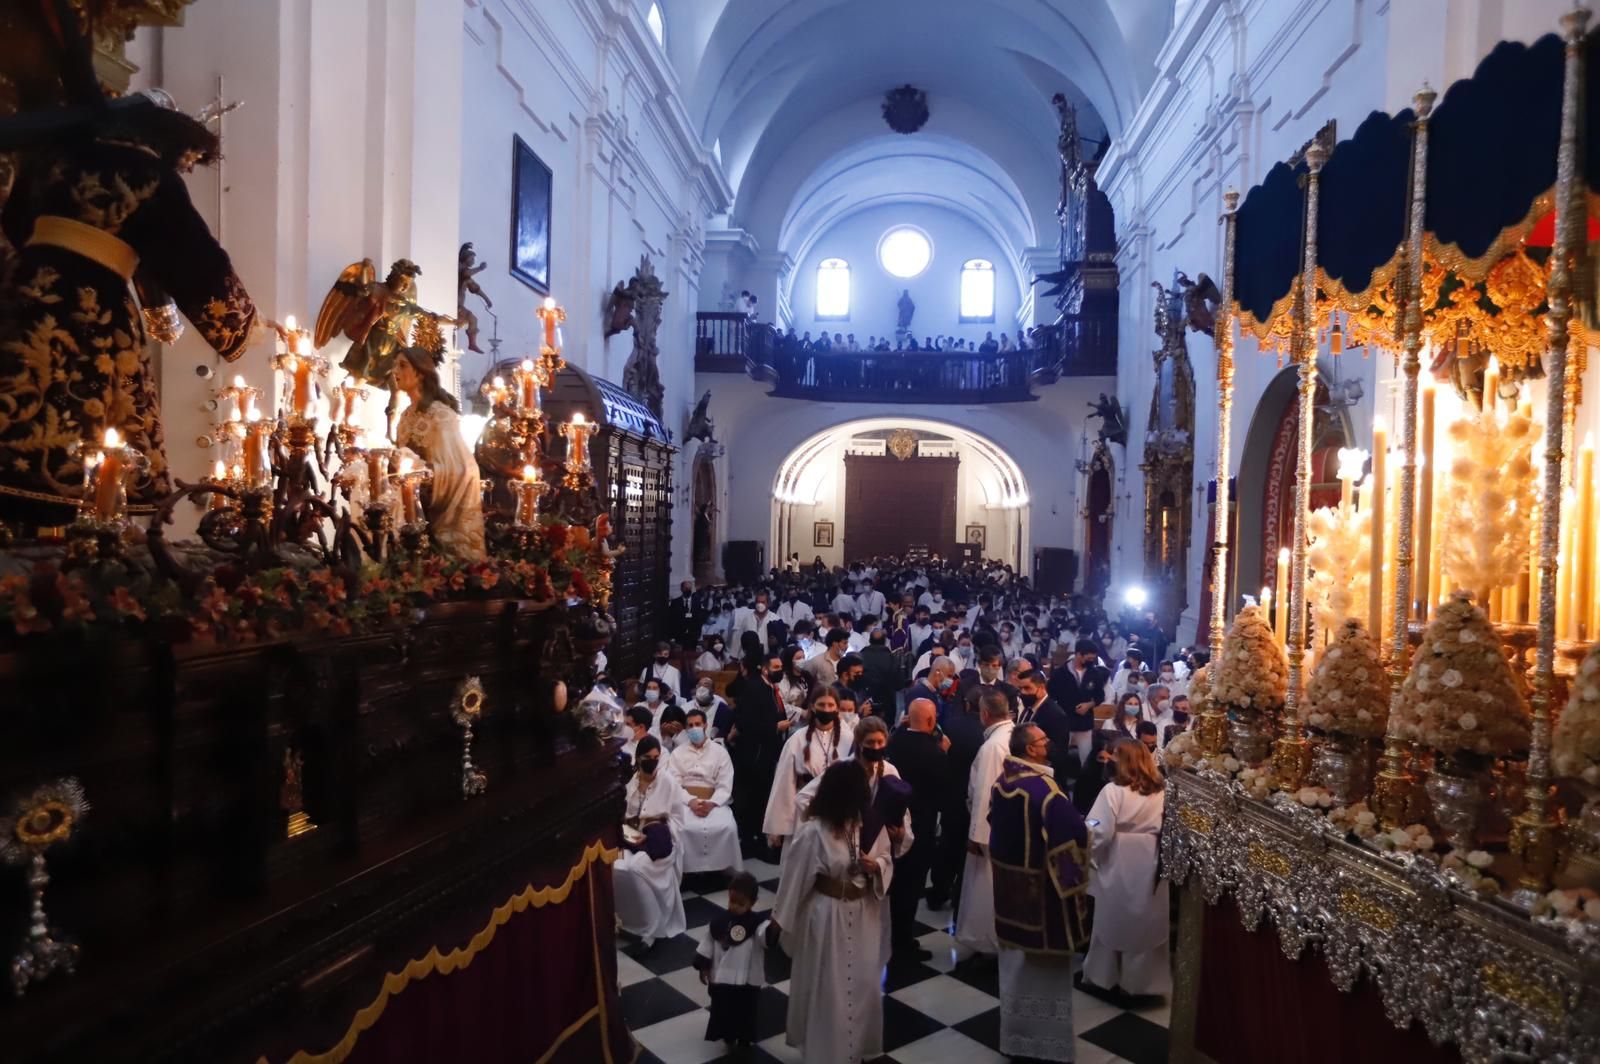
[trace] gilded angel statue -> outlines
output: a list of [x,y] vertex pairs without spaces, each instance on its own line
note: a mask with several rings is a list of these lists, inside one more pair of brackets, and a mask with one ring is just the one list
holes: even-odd
[[391,396],[386,412],[391,420],[398,405],[398,391],[392,378],[399,350],[414,343],[413,330],[437,332],[436,326],[455,325],[455,319],[423,309],[417,302],[416,278],[422,270],[407,258],[394,261],[384,282],[376,282],[373,260],[366,258],[345,268],[323,301],[317,318],[314,337],[316,348],[324,347],[339,332],[353,341],[341,364],[354,378],[388,388]]

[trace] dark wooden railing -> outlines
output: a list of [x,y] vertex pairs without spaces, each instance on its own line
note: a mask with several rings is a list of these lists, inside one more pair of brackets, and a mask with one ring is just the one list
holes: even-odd
[[1005,352],[931,351],[855,352],[803,349],[780,336],[773,327],[731,312],[702,312],[697,315],[696,371],[702,373],[746,372],[753,379],[772,383],[771,396],[849,402],[950,403],[987,403],[1033,401],[1035,387],[1051,384],[1062,376],[1115,376],[1117,324],[1115,317],[1070,317],[1032,331],[1028,348]]

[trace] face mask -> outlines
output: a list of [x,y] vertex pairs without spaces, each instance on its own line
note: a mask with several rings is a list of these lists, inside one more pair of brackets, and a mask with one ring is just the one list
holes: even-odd
[[797,644],[803,649],[809,649],[812,644],[812,640],[806,637],[802,637],[798,639]]
[[998,679],[1000,672],[998,668],[980,667],[980,677],[983,683],[988,684],[993,684]]
[[1162,672],[1161,677],[1164,682],[1171,682],[1174,678],[1175,674],[1171,672]]
[[863,747],[860,751],[861,760],[874,763],[886,760],[886,748]]
[[648,776],[654,773],[659,763],[659,758],[648,758],[638,762],[638,767],[641,774]]
[[644,696],[646,702],[652,704],[660,702],[660,692],[654,689],[645,691]]
[[756,613],[765,613],[767,609],[767,604],[764,602],[757,602],[754,608]]
[[1129,716],[1137,716],[1140,712],[1140,707],[1135,704],[1131,704],[1124,706],[1124,713]]
[[703,744],[706,737],[704,728],[697,726],[687,729],[687,735],[690,743],[697,746]]
[[954,678],[946,677],[938,684],[938,689],[941,694],[946,694],[954,687],[955,683]]
[[781,669],[779,670],[773,670],[768,673],[768,678],[771,683],[775,685],[782,681],[784,673]]
[[1189,718],[1189,714],[1185,711],[1181,710],[1174,710],[1173,714],[1174,720],[1177,723],[1182,724],[1187,722]]
[[717,643],[711,646],[712,653],[721,654],[724,648],[723,644]]
[[661,665],[667,665],[670,659],[669,656],[663,655],[659,655],[654,658],[656,664]]
[[813,712],[813,723],[822,727],[831,726],[836,720],[838,715],[836,711],[829,711],[817,710]]
[[712,692],[704,689],[698,689],[695,695],[695,701],[702,705],[709,705],[712,701]]

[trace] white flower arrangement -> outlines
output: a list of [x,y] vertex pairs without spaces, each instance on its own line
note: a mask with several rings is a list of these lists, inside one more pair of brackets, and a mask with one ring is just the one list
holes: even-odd
[[1568,890],[1556,889],[1535,899],[1530,914],[1536,919],[1561,922],[1568,921],[1579,923],[1600,922],[1600,894],[1590,887],[1580,887]]
[[1217,703],[1226,707],[1272,713],[1280,710],[1286,697],[1288,667],[1284,649],[1277,643],[1260,607],[1248,604],[1238,612],[1225,638],[1222,653],[1211,678],[1209,695]]
[[1209,662],[1197,669],[1190,675],[1188,691],[1193,712],[1197,715],[1208,710],[1210,706],[1211,676],[1212,667]]
[[1363,612],[1368,601],[1371,510],[1355,511],[1333,507],[1314,510],[1308,517],[1309,548],[1306,561],[1309,568],[1307,592],[1312,608],[1314,647],[1327,648],[1344,618]]
[[1319,659],[1300,707],[1301,719],[1307,724],[1331,733],[1362,738],[1382,737],[1387,726],[1389,694],[1377,648],[1360,620],[1352,617],[1341,621],[1332,643]]
[[1555,728],[1552,749],[1553,763],[1558,775],[1580,779],[1593,786],[1600,786],[1600,644],[1595,644],[1584,658],[1570,686],[1571,691],[1568,703]]
[[[1472,604],[1470,595],[1458,592],[1438,608],[1423,635],[1402,688],[1399,705],[1400,735],[1434,751],[1451,755],[1460,752],[1503,757],[1528,748],[1532,714],[1500,649],[1498,639],[1482,611]],[[1464,631],[1472,635],[1468,640],[1459,638]]]
[[1480,593],[1515,583],[1526,561],[1537,489],[1532,461],[1534,446],[1539,434],[1533,421],[1519,414],[1489,412],[1452,421],[1447,430],[1455,455],[1447,472],[1439,539],[1444,567],[1458,587]]

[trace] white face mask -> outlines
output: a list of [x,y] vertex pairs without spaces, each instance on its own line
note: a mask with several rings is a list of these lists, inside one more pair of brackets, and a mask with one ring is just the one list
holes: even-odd
[[660,702],[660,690],[649,689],[645,691],[644,696],[646,702],[652,704]]

